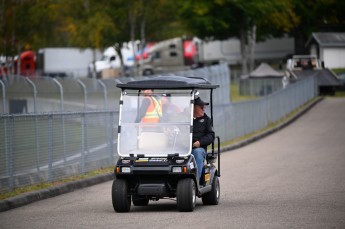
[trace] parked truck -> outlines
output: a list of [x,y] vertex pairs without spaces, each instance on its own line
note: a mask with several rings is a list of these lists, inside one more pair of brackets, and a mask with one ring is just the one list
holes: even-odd
[[[164,72],[170,72],[207,65],[217,64],[223,62],[229,65],[239,65],[242,59],[241,58],[240,41],[234,38],[222,41],[219,40],[205,41],[196,38],[189,40],[181,38],[175,38],[159,42],[158,42],[151,47],[148,53],[148,57],[141,66],[141,73],[144,75],[158,74]],[[292,38],[279,38],[269,39],[266,41],[257,43],[254,54],[257,61],[278,60],[283,58],[294,51],[294,42]]]
[[13,62],[4,62],[2,67],[0,76],[4,75],[6,76],[14,74],[29,77],[45,76],[56,77],[64,77],[68,76],[73,78],[86,77],[88,74],[88,64],[100,56],[100,52],[95,50],[90,49],[68,48],[43,48],[35,52],[31,50],[24,51],[20,55],[15,57]]
[[[89,77],[94,78],[102,78],[102,79],[118,77],[124,73],[125,75],[129,75],[129,71],[134,65],[134,50],[133,52],[134,46],[129,43],[125,43],[121,49],[121,53],[123,60],[123,66],[121,66],[121,61],[119,56],[114,47],[111,46],[106,48],[103,53],[101,58],[89,64]],[[122,71],[122,67],[124,68],[124,72]]]
[[166,72],[174,72],[194,67],[199,63],[198,57],[197,48],[196,44],[191,40],[185,40],[181,38],[175,38],[159,42],[152,46],[148,52],[148,57],[141,62],[140,69],[142,75],[149,75],[158,74]]
[[[103,78],[116,77],[120,74],[123,74],[121,67],[133,70],[131,74],[140,75],[152,75],[190,69],[207,65],[226,63],[229,65],[238,65],[242,62],[240,47],[240,42],[237,38],[232,38],[224,41],[216,40],[205,41],[197,38],[187,39],[179,37],[157,42],[147,42],[142,52],[139,48],[137,41],[133,44],[129,43],[125,43],[121,49],[124,66],[121,66],[120,58],[113,47],[109,47],[105,50],[101,59],[89,65],[89,72],[95,73],[89,77]],[[281,60],[287,55],[294,52],[294,42],[293,38],[284,37],[282,38],[273,38],[256,44],[254,54],[257,61]],[[134,59],[134,53],[136,54]]]
[[334,72],[327,68],[325,68],[324,63],[314,55],[295,55],[287,61],[286,68],[290,75],[291,79],[299,80],[308,77],[317,77],[317,84],[319,91],[319,95],[334,95],[336,90],[342,85],[340,81]]

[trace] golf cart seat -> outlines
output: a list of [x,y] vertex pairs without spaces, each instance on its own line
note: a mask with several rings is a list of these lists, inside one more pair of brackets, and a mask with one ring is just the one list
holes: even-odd
[[[212,146],[212,151],[207,153],[206,157],[206,161],[211,163],[215,163],[216,160],[218,156],[218,153],[215,153],[214,146],[214,141],[211,146]],[[215,139],[217,139],[218,147],[220,146],[220,137],[218,136],[217,135]],[[220,149],[218,149],[218,152],[220,152]]]
[[162,133],[148,132],[142,132],[139,137],[139,144],[138,148],[142,150],[151,150],[164,149],[167,147],[168,141],[168,137]]

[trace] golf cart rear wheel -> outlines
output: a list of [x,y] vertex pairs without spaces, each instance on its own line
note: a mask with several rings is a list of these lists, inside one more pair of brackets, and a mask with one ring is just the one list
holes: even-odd
[[132,201],[134,206],[147,206],[149,202],[149,199],[146,197],[141,197],[137,195],[133,195],[132,197]]
[[220,196],[220,185],[219,181],[218,176],[214,175],[212,183],[212,187],[211,191],[202,195],[202,201],[204,205],[218,205]]
[[112,190],[112,201],[113,207],[116,212],[127,212],[130,210],[131,204],[131,195],[128,194],[128,185],[126,180],[121,179],[117,179],[113,181]]
[[178,210],[182,212],[190,212],[194,210],[196,202],[196,187],[194,182],[193,179],[189,178],[185,178],[178,181],[177,188],[177,202]]

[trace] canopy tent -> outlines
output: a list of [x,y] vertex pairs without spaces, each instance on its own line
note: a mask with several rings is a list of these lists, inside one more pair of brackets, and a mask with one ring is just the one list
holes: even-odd
[[255,70],[248,75],[243,76],[242,78],[245,79],[249,79],[247,78],[253,79],[270,78],[280,78],[284,77],[284,73],[279,72],[275,70],[269,65],[266,63],[261,63]]

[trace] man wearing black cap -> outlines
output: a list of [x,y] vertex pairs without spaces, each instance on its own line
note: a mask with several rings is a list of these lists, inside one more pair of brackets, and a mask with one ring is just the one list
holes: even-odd
[[215,137],[215,134],[212,126],[210,117],[207,116],[203,108],[210,103],[202,101],[200,97],[199,97],[194,100],[194,108],[193,131],[193,138],[192,153],[195,158],[197,164],[198,174],[198,178],[200,179],[206,155],[207,146],[213,142]]

